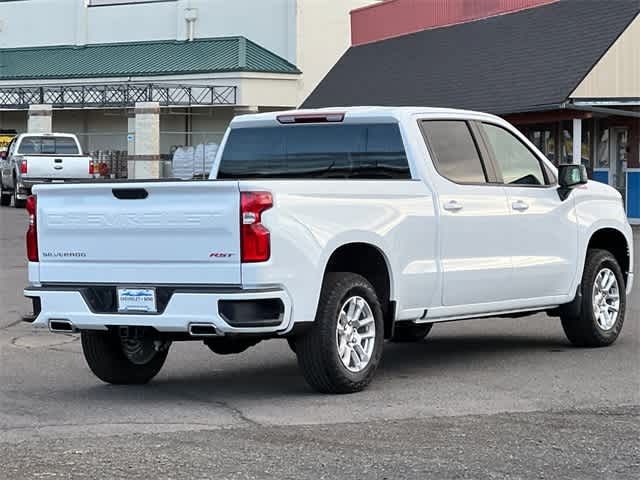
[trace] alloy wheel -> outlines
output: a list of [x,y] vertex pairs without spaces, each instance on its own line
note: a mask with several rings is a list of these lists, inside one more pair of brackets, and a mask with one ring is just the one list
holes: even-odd
[[356,373],[363,371],[368,365],[374,350],[376,337],[376,330],[373,312],[366,300],[359,296],[352,296],[345,301],[339,313],[336,329],[336,338],[340,360],[347,370]]

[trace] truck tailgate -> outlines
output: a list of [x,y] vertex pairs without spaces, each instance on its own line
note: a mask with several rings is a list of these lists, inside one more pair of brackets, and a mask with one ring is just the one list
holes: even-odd
[[21,157],[26,161],[27,167],[27,172],[22,174],[22,178],[27,179],[31,178],[60,179],[82,179],[91,178],[89,171],[89,166],[92,161],[91,157],[85,156],[66,156],[44,155],[27,155]]
[[202,285],[241,284],[239,214],[239,189],[236,181],[203,181],[199,182],[165,182],[49,185],[36,187],[39,259],[39,274],[41,283],[64,283],[75,284],[100,283],[138,285],[171,285],[194,284]]

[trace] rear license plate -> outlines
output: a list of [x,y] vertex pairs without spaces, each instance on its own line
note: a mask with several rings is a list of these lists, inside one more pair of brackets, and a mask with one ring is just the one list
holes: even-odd
[[117,288],[118,308],[118,312],[134,312],[157,313],[155,289],[151,288]]

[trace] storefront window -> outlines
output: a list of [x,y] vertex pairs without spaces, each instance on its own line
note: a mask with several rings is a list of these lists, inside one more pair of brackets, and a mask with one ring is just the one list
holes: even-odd
[[521,127],[520,129],[525,136],[551,161],[555,164],[556,163],[555,156],[555,125],[538,125],[532,126]]
[[600,121],[598,123],[596,137],[597,141],[596,164],[596,168],[609,168],[610,164],[609,152],[610,150],[609,126],[607,122]]

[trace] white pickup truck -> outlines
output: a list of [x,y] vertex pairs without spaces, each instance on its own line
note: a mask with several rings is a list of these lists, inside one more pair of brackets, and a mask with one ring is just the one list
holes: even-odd
[[57,183],[73,180],[94,178],[94,163],[91,157],[83,155],[79,141],[75,135],[58,133],[44,134],[27,133],[19,135],[10,143],[6,152],[0,152],[0,206],[9,206],[13,198],[13,205],[17,208],[22,208],[34,185],[45,183]]
[[31,221],[27,235],[29,284],[24,294],[33,300],[35,314],[27,319],[54,332],[80,332],[88,366],[103,381],[120,384],[148,382],[161,370],[172,341],[201,340],[215,353],[238,353],[268,338],[287,338],[309,385],[321,392],[343,393],[361,390],[369,383],[382,356],[384,340],[415,341],[423,339],[434,323],[475,317],[516,316],[543,311],[559,318],[571,344],[592,347],[611,345],[620,333],[633,280],[632,234],[619,192],[605,185],[588,181],[582,165],[553,166],[524,136],[502,119],[487,114],[447,109],[355,107],[246,115],[234,118],[220,146],[209,181],[108,183],[37,186],[27,205]]

